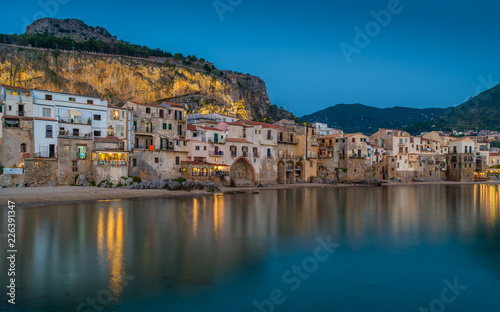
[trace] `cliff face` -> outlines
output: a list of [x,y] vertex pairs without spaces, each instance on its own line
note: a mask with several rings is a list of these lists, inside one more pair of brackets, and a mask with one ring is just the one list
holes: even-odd
[[187,103],[190,111],[209,112],[217,112],[234,114],[241,118],[260,119],[265,117],[270,106],[265,83],[260,78],[226,71],[216,76],[205,72],[187,67],[179,67],[160,59],[152,60],[75,52],[24,48],[0,45],[0,83],[36,89],[85,95],[98,96],[116,105],[122,104],[129,100],[146,103],[153,103],[160,100],[167,100],[180,103]]

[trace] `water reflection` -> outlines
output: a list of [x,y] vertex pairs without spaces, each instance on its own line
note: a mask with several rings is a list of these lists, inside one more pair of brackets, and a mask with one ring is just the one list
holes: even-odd
[[[497,185],[429,185],[373,188],[296,189],[269,191],[253,194],[129,201],[117,201],[43,207],[18,208],[19,244],[20,248],[18,261],[20,306],[26,308],[35,305],[41,309],[70,310],[87,297],[94,296],[103,288],[110,289],[117,302],[125,302],[131,298],[146,298],[153,301],[199,298],[208,292],[227,286],[235,292],[252,293],[244,285],[255,283],[258,289],[267,287],[263,280],[279,278],[281,266],[290,265],[287,256],[309,252],[318,236],[330,236],[353,256],[371,249],[415,252],[419,248],[446,248],[454,244],[460,245],[460,250],[471,249],[470,255],[478,259],[498,278],[500,273],[497,267],[489,267],[491,256],[498,260],[500,254],[499,217],[500,191]],[[125,287],[124,275],[133,275],[137,277],[130,286]],[[2,215],[2,232],[6,229],[5,215]],[[0,262],[1,271],[6,271],[6,262]],[[438,280],[447,277],[438,275]]]

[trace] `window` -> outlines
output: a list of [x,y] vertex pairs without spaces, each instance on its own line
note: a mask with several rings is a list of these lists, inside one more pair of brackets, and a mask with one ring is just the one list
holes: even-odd
[[78,137],[79,135],[79,129],[75,128],[74,130],[73,128],[73,136],[74,136]]
[[207,146],[204,146],[204,151],[208,150],[207,149]]
[[8,107],[8,111],[12,111],[12,107],[10,104]]
[[178,157],[175,158],[175,163],[177,166],[180,165],[180,158]]
[[182,125],[178,125],[178,135],[181,136],[183,135],[183,126]]
[[87,100],[87,104],[94,104],[94,101],[92,100]]
[[69,101],[74,102],[76,101],[76,98],[72,97],[69,97]]
[[188,146],[188,142],[186,141],[184,141],[183,144],[184,146]]
[[164,110],[161,110],[160,108],[159,112],[159,116],[160,118],[164,118]]
[[0,105],[0,113],[4,112],[3,111],[3,105]]
[[46,125],[46,138],[52,138],[53,136],[53,126],[51,125]]
[[78,162],[76,161],[72,161],[72,172],[78,172],[78,165],[77,167]]
[[271,149],[268,148],[267,151],[267,156],[270,157],[271,157]]
[[94,121],[100,121],[101,119],[101,115],[94,115]]
[[27,151],[27,145],[24,143],[22,143],[20,147],[20,152],[22,153],[26,153]]
[[157,157],[155,157],[155,163],[158,164],[159,162],[159,158]]
[[172,130],[172,124],[168,124],[168,130]]
[[94,137],[101,137],[101,131],[94,131]]
[[51,116],[51,109],[49,108],[44,108],[42,109],[43,117],[45,117],[50,118]]
[[258,157],[258,148],[254,147],[253,149],[253,153],[254,157]]
[[180,146],[180,141],[176,141],[176,145],[179,146]]
[[118,137],[123,137],[124,135],[124,126],[119,125],[117,126],[116,127],[116,132],[118,133],[116,133]]
[[132,161],[132,166],[135,167],[137,166],[137,159],[134,158]]
[[198,151],[200,150],[200,146],[195,146],[195,150]]
[[51,102],[52,98],[52,95],[50,95],[46,94],[45,96],[45,100],[50,100]]
[[133,122],[134,126],[134,131],[137,131],[137,121],[135,121]]
[[267,138],[268,140],[272,140],[273,139],[272,136],[272,132],[269,130],[268,129]]
[[146,110],[146,114],[150,114],[151,112],[151,108],[147,107]]
[[77,146],[78,159],[86,159],[86,146]]

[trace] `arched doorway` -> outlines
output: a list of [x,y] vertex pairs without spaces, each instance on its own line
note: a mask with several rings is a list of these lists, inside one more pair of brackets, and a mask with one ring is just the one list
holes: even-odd
[[235,181],[236,185],[245,185],[252,184],[255,179],[255,172],[253,167],[248,160],[244,157],[239,157],[241,158],[236,159],[232,165],[230,169],[230,177]]
[[277,182],[279,184],[286,184],[286,169],[285,165],[283,161],[279,161],[278,163],[278,167]]

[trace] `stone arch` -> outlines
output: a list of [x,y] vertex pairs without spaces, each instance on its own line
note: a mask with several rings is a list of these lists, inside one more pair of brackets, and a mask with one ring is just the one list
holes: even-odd
[[248,159],[242,156],[241,156],[234,161],[230,168],[230,174],[231,178],[235,181],[240,180],[255,181],[255,171],[252,165],[248,160]]
[[303,181],[305,181],[305,172],[304,163],[303,162],[299,160],[296,164],[295,169],[297,177],[301,179]]
[[285,164],[283,161],[279,161],[277,165],[278,166],[277,181],[278,184],[286,184],[286,169]]

